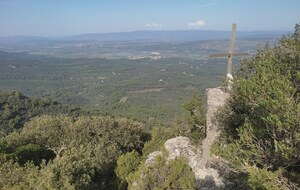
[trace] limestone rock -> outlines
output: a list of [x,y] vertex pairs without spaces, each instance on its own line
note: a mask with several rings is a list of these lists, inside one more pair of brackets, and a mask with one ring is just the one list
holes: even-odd
[[145,162],[145,165],[148,166],[152,164],[153,163],[154,163],[156,157],[158,156],[162,156],[163,155],[161,151],[157,151],[150,153],[147,158]]
[[223,179],[220,176],[218,171],[212,168],[206,168],[201,165],[205,163],[206,163],[199,148],[194,147],[190,143],[190,139],[186,137],[180,137],[182,136],[170,139],[165,142],[165,148],[168,152],[168,156],[167,158],[168,160],[172,160],[181,157],[183,157],[187,159],[189,163],[189,165],[192,169],[195,175],[197,183],[197,189],[223,189],[224,185]]
[[[217,138],[219,134],[218,124],[213,122],[214,117],[216,112],[220,107],[224,105],[226,101],[229,96],[230,95],[221,88],[212,88],[207,90],[207,98],[206,131],[206,138],[202,142],[202,147],[198,148],[190,144],[190,139],[182,136],[170,139],[165,142],[164,146],[168,153],[167,160],[173,160],[177,158],[182,157],[186,158],[195,175],[197,184],[197,190],[218,190],[225,189],[225,184],[228,184],[221,175],[219,170],[213,168],[209,166],[212,160],[213,160],[210,155],[210,149],[213,143]],[[149,155],[145,163],[146,166],[154,162],[155,157],[164,155],[159,151],[155,151]]]

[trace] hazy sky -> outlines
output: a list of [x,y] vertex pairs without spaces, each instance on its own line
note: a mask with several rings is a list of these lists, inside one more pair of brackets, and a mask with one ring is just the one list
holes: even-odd
[[230,30],[231,22],[236,22],[239,30],[243,31],[266,30],[293,30],[294,24],[300,21],[300,0],[0,0],[0,36],[25,35],[52,36],[61,36],[88,33],[121,32],[125,31],[146,30],[182,30],[195,29]]

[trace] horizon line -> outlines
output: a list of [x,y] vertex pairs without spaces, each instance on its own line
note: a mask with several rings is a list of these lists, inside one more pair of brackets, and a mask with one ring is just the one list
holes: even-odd
[[[91,32],[75,34],[63,35],[25,35],[21,34],[17,35],[0,35],[0,38],[9,38],[24,37],[43,38],[62,38],[79,36],[84,35],[94,35],[99,34],[97,35],[108,34],[118,34],[125,33],[144,32],[175,32],[192,31],[190,32],[197,31],[201,31],[220,32],[231,32],[231,30],[224,30],[204,29],[183,29],[167,30],[169,29],[163,30],[165,29],[157,30],[152,30],[148,29],[150,30],[134,30],[115,32]],[[243,32],[241,33],[263,32],[281,32],[285,33],[294,32],[291,30],[238,30],[237,33]]]

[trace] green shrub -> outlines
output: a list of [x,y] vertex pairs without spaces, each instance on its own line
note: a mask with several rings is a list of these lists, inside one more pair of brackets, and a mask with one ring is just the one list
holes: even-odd
[[[298,176],[299,173],[300,155],[300,84],[300,25],[296,25],[295,33],[290,36],[283,37],[277,46],[273,48],[267,47],[258,51],[254,57],[242,61],[240,69],[235,79],[229,102],[219,114],[219,123],[223,128],[223,132],[218,143],[219,147],[215,147],[214,150],[226,159],[230,161],[230,165],[241,173],[245,172],[249,174],[249,182],[253,188],[260,189],[282,188],[276,185],[275,178],[279,175],[290,180],[290,185],[295,182],[300,186],[299,181],[292,177],[292,174]],[[256,166],[257,168],[252,167],[248,170],[244,170],[246,166]],[[284,167],[284,171],[279,169]]]
[[131,175],[129,179],[129,189],[136,190],[152,189],[161,190],[169,190],[173,189],[184,190],[190,190],[195,188],[195,177],[193,172],[191,168],[190,168],[186,159],[181,158],[174,160],[168,161],[162,157],[156,157],[155,162],[148,166],[142,165],[139,167],[138,171]]
[[[5,142],[2,146],[4,150],[4,155],[0,155],[0,159],[6,164],[0,165],[0,171],[7,171],[11,167],[11,172],[6,173],[5,176],[13,178],[18,174],[18,169],[30,177],[30,172],[35,171],[30,178],[22,178],[9,182],[12,189],[31,189],[31,185],[23,188],[24,184],[30,185],[32,180],[33,187],[40,189],[117,189],[118,185],[115,169],[118,157],[126,152],[137,151],[141,151],[144,143],[144,134],[142,130],[143,125],[138,122],[126,119],[115,119],[108,117],[104,117],[96,116],[92,117],[84,116],[80,117],[75,120],[71,117],[63,115],[61,116],[51,116],[47,115],[34,118],[27,122],[21,131],[17,131],[9,134],[3,138],[1,142]],[[52,159],[41,162],[45,157],[44,152],[46,149],[52,153]],[[12,155],[20,163],[13,163],[8,157]],[[32,167],[34,161],[38,168]],[[8,146],[10,150],[9,154],[6,150]],[[1,178],[3,173],[0,173]]]
[[194,93],[191,100],[185,103],[183,106],[189,113],[189,114],[186,119],[186,125],[184,121],[183,123],[182,121],[181,126],[178,126],[184,135],[189,137],[193,140],[198,142],[203,139],[205,138],[206,134],[205,128],[206,122],[206,116],[205,111],[203,107],[203,102],[199,94]]
[[290,189],[288,185],[288,181],[287,179],[283,177],[281,169],[273,172],[269,171],[266,169],[261,169],[254,166],[251,167],[247,167],[247,170],[249,174],[248,181],[249,184],[252,189],[257,190],[279,190],[286,189],[286,190]]
[[120,156],[117,161],[117,166],[116,171],[117,177],[123,181],[127,181],[126,180],[130,173],[134,172],[138,167],[140,163],[140,156],[136,151],[133,151],[129,152]]

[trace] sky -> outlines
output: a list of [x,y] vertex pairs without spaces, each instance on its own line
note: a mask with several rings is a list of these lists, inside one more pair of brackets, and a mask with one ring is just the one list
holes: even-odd
[[64,36],[91,33],[121,32],[143,30],[230,30],[233,22],[237,23],[238,30],[243,31],[292,31],[295,24],[300,21],[300,0],[0,0],[0,36],[30,35],[31,36]]

